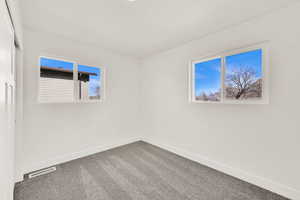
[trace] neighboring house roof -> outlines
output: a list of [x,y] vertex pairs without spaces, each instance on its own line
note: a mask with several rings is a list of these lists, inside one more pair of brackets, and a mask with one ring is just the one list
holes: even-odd
[[[48,78],[55,78],[60,79],[73,80],[73,70],[59,68],[55,68],[47,66],[41,66],[41,74],[40,72],[41,77]],[[78,71],[78,80],[85,81],[83,82],[89,81],[91,75],[92,76],[97,76],[97,73],[88,72],[84,71]]]

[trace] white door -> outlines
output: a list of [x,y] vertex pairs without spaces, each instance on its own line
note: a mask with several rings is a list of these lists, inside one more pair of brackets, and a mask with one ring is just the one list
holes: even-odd
[[15,109],[15,85],[14,54],[14,35],[13,30],[6,5],[5,0],[0,0],[0,199],[7,200],[13,200],[14,174],[14,159],[15,161],[14,152],[15,147],[14,142],[15,133],[14,135],[15,117],[14,111]]

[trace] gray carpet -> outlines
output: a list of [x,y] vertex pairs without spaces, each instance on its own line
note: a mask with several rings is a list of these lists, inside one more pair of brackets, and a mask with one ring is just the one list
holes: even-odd
[[217,171],[181,157],[159,148],[143,142],[138,142],[131,144],[90,156],[59,165],[53,173],[26,180],[16,185],[15,192],[15,200],[287,200],[285,198]]

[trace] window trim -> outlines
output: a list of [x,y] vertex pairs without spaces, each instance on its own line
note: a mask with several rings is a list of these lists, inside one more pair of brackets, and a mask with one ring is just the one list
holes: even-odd
[[[106,79],[105,81],[106,72],[105,67],[98,67],[97,65],[81,64],[87,62],[78,62],[74,60],[68,59],[61,56],[42,56],[42,55],[38,57],[38,82],[37,87],[38,85],[37,100],[38,104],[70,104],[76,103],[74,104],[81,103],[100,103],[104,102],[105,98],[106,84],[105,86]],[[41,62],[41,58],[45,58],[50,59],[73,63],[73,71],[74,77],[73,75],[74,93],[73,100],[71,101],[44,101],[40,100],[40,78],[41,68],[40,70]],[[101,86],[100,95],[100,99],[86,100],[80,100],[78,97],[77,87],[76,85],[78,77],[78,65],[84,65],[92,67],[96,67],[100,69],[100,78],[101,76],[100,82]]]
[[[210,54],[210,56],[205,56],[199,59],[194,59],[190,61],[189,66],[189,103],[212,104],[269,104],[269,47],[268,42],[262,42],[252,45],[250,45],[233,49],[224,51],[214,54]],[[241,53],[249,52],[250,51],[257,50],[262,49],[262,99],[233,100],[229,100],[225,98],[224,87],[225,89],[225,81],[226,69],[225,58],[228,56],[235,55]],[[221,86],[220,84],[221,91],[221,99],[219,102],[213,101],[202,101],[196,100],[195,91],[195,64],[215,59],[219,59],[217,58],[221,58]]]

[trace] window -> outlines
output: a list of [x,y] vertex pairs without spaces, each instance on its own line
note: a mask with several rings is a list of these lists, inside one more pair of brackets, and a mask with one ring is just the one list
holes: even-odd
[[251,48],[240,49],[236,51],[222,53],[218,56],[198,61],[192,61],[191,97],[192,101],[201,103],[205,102],[214,103],[267,103],[267,93],[266,52],[266,48],[262,46],[249,47]]
[[79,99],[82,100],[100,100],[101,96],[101,72],[100,68],[87,66],[83,65],[78,65],[78,69],[79,91]]
[[219,102],[221,99],[221,58],[216,58],[210,60],[204,61],[197,63],[195,63],[195,80],[194,84],[195,90],[195,99],[198,101],[206,101]]
[[41,57],[40,60],[40,68],[39,91],[39,102],[71,102],[94,101],[98,101],[103,99],[103,69],[98,67],[94,67],[78,64],[74,62],[67,61],[56,59]]
[[70,102],[74,100],[74,63],[58,60],[46,58],[40,58],[40,77],[39,84],[40,82],[39,100],[42,102]]
[[252,99],[256,98],[257,99],[262,98],[262,49],[255,50],[246,52],[225,57],[225,94],[226,99],[230,99],[230,100],[234,99],[239,100],[248,99]]

